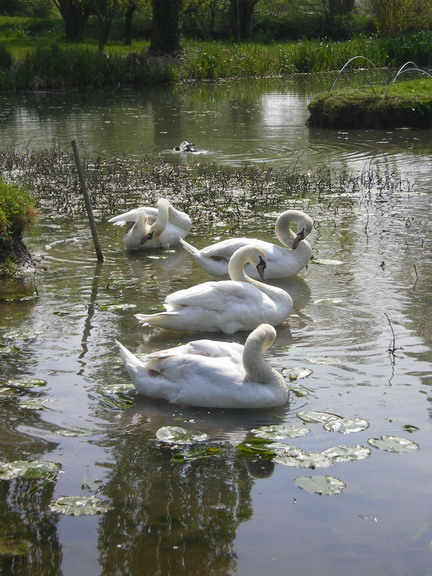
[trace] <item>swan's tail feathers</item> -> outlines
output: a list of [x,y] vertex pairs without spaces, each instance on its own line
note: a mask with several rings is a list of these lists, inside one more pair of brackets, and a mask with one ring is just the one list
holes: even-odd
[[175,326],[175,321],[177,317],[176,312],[159,312],[161,313],[149,314],[135,314],[135,318],[144,326],[155,326],[163,328],[173,329],[177,329]]
[[184,249],[188,252],[194,257],[198,258],[200,254],[199,250],[192,245],[185,241],[184,239],[180,238],[179,239],[181,244]]
[[125,347],[118,341],[117,340],[115,341],[119,349],[120,353],[121,356],[127,368],[128,367],[137,368],[143,366],[143,362],[142,362],[133,354]]

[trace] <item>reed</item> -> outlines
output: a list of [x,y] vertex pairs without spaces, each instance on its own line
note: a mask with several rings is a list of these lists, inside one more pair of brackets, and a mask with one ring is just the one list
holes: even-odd
[[[312,39],[293,42],[267,44],[249,43],[240,44],[217,42],[186,42],[183,55],[179,58],[147,58],[148,43],[140,43],[127,48],[116,43],[109,44],[103,53],[97,50],[96,44],[72,45],[62,42],[42,42],[30,49],[0,43],[0,90],[33,89],[66,89],[75,87],[85,89],[125,86],[142,86],[148,84],[211,80],[227,78],[259,77],[338,70],[351,58],[361,55],[379,67],[399,66],[411,59],[419,66],[432,66],[432,32],[422,32],[398,38],[372,38],[360,37],[344,42],[321,41]],[[365,60],[354,61],[353,66],[364,67]]]

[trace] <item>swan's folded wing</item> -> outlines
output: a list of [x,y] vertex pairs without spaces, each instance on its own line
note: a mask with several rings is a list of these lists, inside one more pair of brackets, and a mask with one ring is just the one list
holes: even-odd
[[186,306],[201,307],[210,310],[225,311],[226,307],[239,305],[244,306],[246,300],[252,300],[261,299],[261,292],[254,286],[245,282],[240,282],[228,280],[226,281],[213,281],[203,283],[184,290],[180,290],[167,296],[164,303],[175,308]]
[[231,239],[227,239],[208,246],[200,250],[201,255],[207,258],[222,259],[226,259],[228,262],[234,252],[246,244],[252,244],[256,241],[246,238],[233,238]]
[[109,222],[115,225],[123,225],[129,222],[137,222],[139,215],[143,213],[147,215],[150,224],[157,218],[158,209],[153,207],[140,207],[110,218],[108,221]]

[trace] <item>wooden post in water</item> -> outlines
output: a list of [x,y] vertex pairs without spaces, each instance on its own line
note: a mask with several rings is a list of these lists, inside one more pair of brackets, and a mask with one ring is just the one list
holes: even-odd
[[95,249],[97,256],[98,262],[103,262],[104,258],[100,246],[97,231],[95,223],[91,204],[85,179],[77,146],[76,141],[72,140],[71,142],[73,150],[79,177],[81,189],[84,197],[87,212]]

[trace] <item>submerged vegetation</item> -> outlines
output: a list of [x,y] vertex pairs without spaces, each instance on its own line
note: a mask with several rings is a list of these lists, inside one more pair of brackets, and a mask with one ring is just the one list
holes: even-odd
[[[208,164],[185,165],[169,164],[160,159],[147,157],[137,159],[124,156],[119,158],[103,157],[82,160],[85,176],[95,215],[99,221],[105,221],[107,217],[134,208],[140,204],[154,204],[157,198],[163,195],[173,200],[179,209],[186,210],[194,222],[196,233],[203,233],[222,221],[228,232],[239,231],[245,219],[260,224],[262,215],[277,211],[289,200],[300,201],[309,198],[323,202],[329,210],[337,211],[343,206],[352,205],[359,194],[363,196],[374,193],[383,200],[387,195],[400,191],[410,191],[413,184],[396,176],[392,170],[388,172],[374,168],[366,169],[359,174],[353,174],[347,171],[333,171],[326,167],[304,172],[295,164],[278,170],[268,167],[246,165],[240,168],[219,166]],[[46,219],[60,215],[69,217],[86,212],[73,156],[56,149],[21,152],[12,149],[0,151],[0,169],[12,183],[32,189],[41,211]]]
[[[157,58],[148,56],[149,41],[136,42],[127,47],[114,43],[108,44],[104,52],[98,51],[96,44],[74,45],[61,40],[41,39],[23,46],[0,41],[0,90],[38,90],[75,88],[92,89],[111,86],[120,87],[142,86],[152,84],[241,77],[276,76],[334,70],[339,69],[351,58],[360,54],[374,63],[378,67],[397,67],[410,60],[414,60],[418,66],[432,66],[432,32],[418,32],[395,38],[357,37],[348,41],[334,42],[328,40],[306,39],[297,42],[261,43],[199,42],[187,42],[182,56],[178,58]],[[355,66],[361,67],[366,64],[360,60]]]

